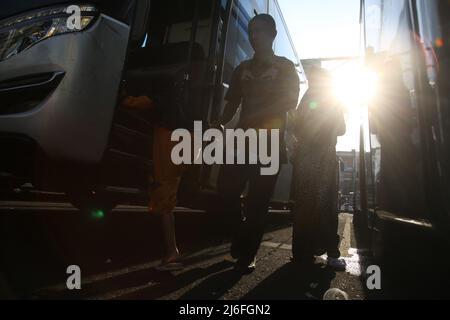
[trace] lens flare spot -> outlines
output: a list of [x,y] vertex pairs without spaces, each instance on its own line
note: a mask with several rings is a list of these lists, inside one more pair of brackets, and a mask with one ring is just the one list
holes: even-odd
[[310,111],[311,110],[316,110],[318,107],[318,102],[316,101],[311,101],[309,104]]
[[94,210],[91,212],[91,216],[92,218],[97,220],[102,219],[105,217],[105,214],[103,210]]

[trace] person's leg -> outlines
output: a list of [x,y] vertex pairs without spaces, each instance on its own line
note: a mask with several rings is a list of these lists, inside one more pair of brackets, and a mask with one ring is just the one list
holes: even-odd
[[340,236],[338,235],[338,231],[339,217],[337,211],[334,211],[330,216],[328,220],[329,226],[328,233],[327,238],[328,236],[327,242],[328,244],[327,249],[327,253],[328,257],[337,259],[340,258],[341,254],[339,247],[340,243]]
[[[327,203],[325,203],[325,219],[324,223],[326,228],[325,230],[326,234],[324,236],[326,239],[326,245],[327,253],[329,258],[338,259],[342,255],[339,249],[340,243],[340,237],[338,233],[339,217],[337,206],[338,196],[337,177],[337,173],[336,168],[328,170],[330,177],[329,181],[328,193],[325,199],[327,199]],[[330,167],[333,163],[330,161]]]
[[165,249],[166,254],[163,259],[163,263],[169,263],[174,261],[179,258],[179,252],[176,241],[175,230],[175,219],[172,211],[169,213],[161,215],[162,224],[164,237]]
[[321,231],[322,243],[326,249],[328,257],[327,262],[328,266],[340,271],[344,271],[346,268],[346,262],[344,259],[340,259],[341,253],[339,248],[340,242],[340,238],[338,234],[338,230],[339,218],[337,206],[338,189],[337,184],[337,170],[335,160],[335,153],[330,153],[328,161],[324,162],[324,169],[323,183],[326,187],[323,192],[324,194],[323,200],[321,204],[322,219],[321,224],[322,224]]
[[293,259],[297,261],[312,260],[314,253],[314,249],[313,245],[310,240],[314,231],[312,224],[309,220],[310,216],[308,208],[303,204],[296,204],[295,206],[293,230],[293,236],[292,247]]
[[247,202],[247,206],[245,214],[246,219],[242,226],[239,239],[242,250],[241,262],[243,265],[247,265],[253,261],[260,247],[261,241],[263,237],[270,202],[279,174],[271,176],[262,176],[260,173],[260,166],[252,166],[249,188],[249,192]]
[[170,181],[164,181],[158,191],[164,193],[158,198],[161,202],[162,207],[159,212],[161,219],[165,252],[163,259],[163,263],[169,263],[174,262],[180,256],[176,241],[175,218],[173,212],[176,206],[177,200],[177,193],[180,181],[181,179],[177,178]]
[[219,174],[218,189],[221,198],[220,209],[220,218],[221,228],[226,229],[222,231],[232,230],[233,240],[231,250],[231,254],[235,259],[239,258],[241,250],[240,246],[240,242],[238,239],[243,218],[242,213],[242,209],[241,196],[245,189],[249,175],[248,169],[244,166],[240,165],[223,165]]
[[294,172],[294,188],[295,192],[294,197],[295,201],[293,231],[293,245],[292,250],[294,262],[304,262],[308,263],[314,261],[314,255],[320,254],[319,242],[318,244],[320,216],[318,212],[319,206],[319,189],[320,183],[318,180],[322,167],[318,161],[320,158],[314,155],[308,154],[302,154],[298,158]]
[[176,242],[175,221],[173,211],[177,203],[177,195],[183,169],[182,166],[175,166],[171,160],[171,151],[174,144],[171,140],[171,131],[161,127],[154,127],[153,152],[153,176],[156,186],[151,190],[149,206],[149,212],[153,214],[157,214],[161,216],[162,229],[165,252],[164,256],[162,260],[163,264],[175,261],[179,256],[179,251]]

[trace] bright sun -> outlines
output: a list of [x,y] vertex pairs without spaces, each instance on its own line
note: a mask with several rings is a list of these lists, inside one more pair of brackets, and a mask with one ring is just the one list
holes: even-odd
[[371,71],[360,63],[356,62],[352,63],[349,63],[333,71],[333,77],[335,96],[348,108],[349,112],[360,112],[360,109],[368,104],[375,94],[377,87],[377,77],[375,73]]
[[367,126],[367,106],[376,94],[378,79],[376,73],[366,68],[362,62],[358,61],[352,61],[344,64],[340,63],[331,63],[323,66],[332,73],[333,79],[333,87],[336,98],[342,103],[346,110],[346,116],[347,132],[345,136],[339,138],[338,142],[337,149],[341,151],[349,151],[358,148],[359,144],[360,130],[361,125]]

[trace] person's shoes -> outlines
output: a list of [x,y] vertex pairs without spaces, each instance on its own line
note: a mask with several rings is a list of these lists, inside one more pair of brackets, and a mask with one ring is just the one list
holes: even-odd
[[256,267],[256,258],[252,258],[254,259],[249,262],[246,258],[246,260],[241,259],[236,262],[235,267],[235,271],[241,274],[247,275],[250,274],[255,271]]
[[326,253],[329,258],[338,259],[341,257],[341,253],[339,249],[334,249],[330,250],[326,250]]
[[332,268],[338,271],[345,271],[347,266],[347,264],[345,260],[340,258],[336,258],[328,257],[327,261],[327,265]]
[[297,265],[304,266],[310,266],[323,267],[327,265],[327,262],[323,257],[319,256],[311,255],[313,256],[297,257],[293,257],[291,258],[291,262]]
[[318,257],[325,255],[327,252],[327,250],[323,249],[318,249],[316,250],[314,255],[316,256],[320,256]]
[[291,262],[296,269],[301,270],[306,272],[309,271],[315,270],[318,268],[322,268],[326,266],[326,262],[320,261],[316,256],[312,256],[310,257],[300,257],[291,258]]

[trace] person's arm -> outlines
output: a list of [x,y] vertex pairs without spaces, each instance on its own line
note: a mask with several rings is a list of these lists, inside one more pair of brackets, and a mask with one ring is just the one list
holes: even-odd
[[317,141],[327,142],[336,141],[337,138],[345,135],[346,131],[346,126],[344,113],[342,105],[335,103],[334,99],[330,99],[326,102],[325,109],[326,110],[322,110],[322,113],[317,123],[317,127],[319,130],[317,135],[318,139]]
[[338,105],[337,107],[336,105],[336,115],[337,119],[336,124],[336,135],[339,136],[343,136],[345,135],[347,130],[346,125],[343,106],[342,105]]
[[295,66],[292,62],[288,61],[287,63],[286,70],[283,76],[278,85],[273,88],[280,92],[282,96],[281,99],[276,102],[278,111],[281,113],[286,113],[292,110],[297,108],[298,104],[299,97],[300,91],[300,80]]
[[228,91],[225,97],[225,99],[227,102],[224,108],[224,110],[220,117],[216,123],[212,124],[213,127],[219,127],[224,126],[230,122],[235,116],[237,111],[240,106],[242,99],[242,90],[240,82],[241,67],[240,66],[235,69],[233,73]]
[[231,101],[227,102],[222,115],[219,121],[220,126],[221,125],[225,125],[232,121],[240,105],[240,101],[234,100],[236,101]]

